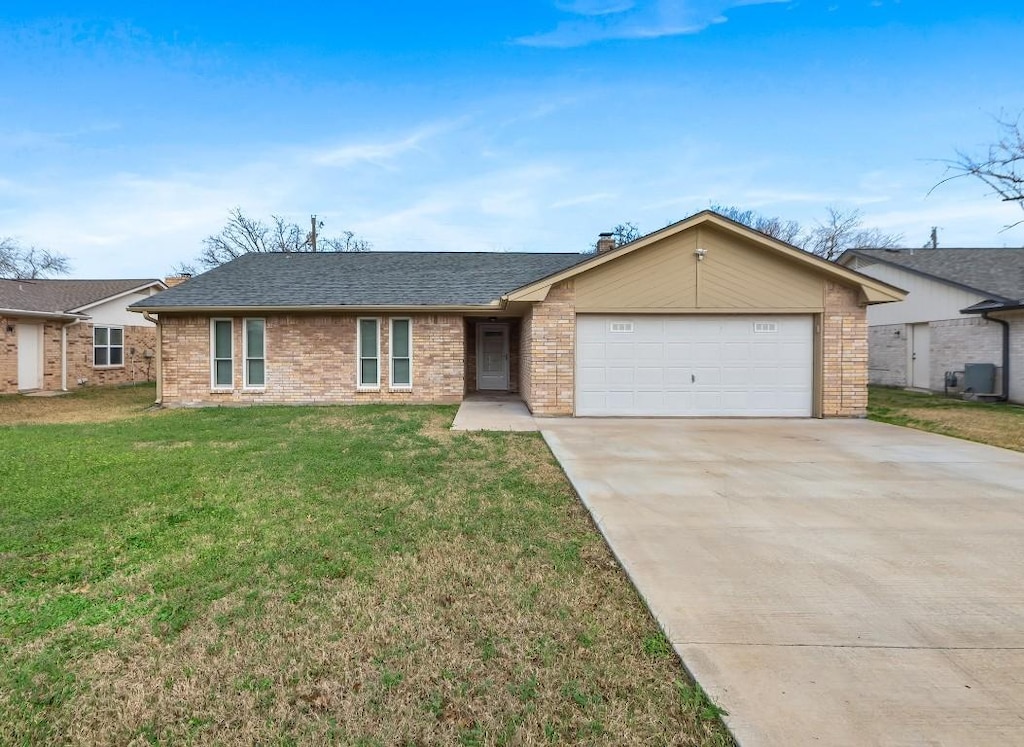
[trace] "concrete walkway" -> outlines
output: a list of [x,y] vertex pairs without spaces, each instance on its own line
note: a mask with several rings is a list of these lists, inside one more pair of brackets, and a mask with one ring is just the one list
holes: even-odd
[[641,420],[545,419],[542,432],[616,554],[693,675],[729,714],[727,722],[741,745],[1024,745],[1024,454],[868,421],[770,420]]
[[471,431],[535,431],[539,430],[525,403],[517,395],[505,394],[476,394],[466,397],[462,402],[452,425],[452,430]]

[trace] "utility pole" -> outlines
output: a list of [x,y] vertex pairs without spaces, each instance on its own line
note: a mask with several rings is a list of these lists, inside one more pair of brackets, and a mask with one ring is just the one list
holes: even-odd
[[312,252],[317,252],[317,223],[316,216],[314,213],[311,217],[311,230],[309,242],[310,242]]

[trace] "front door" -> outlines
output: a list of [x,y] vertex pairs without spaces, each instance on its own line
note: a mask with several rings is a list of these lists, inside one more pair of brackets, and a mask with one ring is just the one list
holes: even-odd
[[17,333],[18,353],[17,357],[18,385],[19,390],[34,390],[42,388],[42,350],[43,326],[39,324],[17,324]]
[[477,353],[477,390],[494,390],[507,391],[509,382],[509,328],[507,324],[478,324]]

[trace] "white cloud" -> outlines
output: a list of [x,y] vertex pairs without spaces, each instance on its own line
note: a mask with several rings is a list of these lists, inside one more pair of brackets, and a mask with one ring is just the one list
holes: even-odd
[[579,47],[595,42],[618,39],[648,39],[698,33],[712,25],[725,22],[727,11],[736,7],[787,2],[791,0],[648,0],[640,3],[591,0],[579,0],[575,2],[557,4],[558,9],[578,17],[562,21],[553,30],[518,38],[515,42],[524,46],[563,48]]
[[310,154],[310,161],[318,166],[347,167],[362,162],[382,167],[391,167],[395,159],[410,152],[421,151],[425,142],[458,128],[465,120],[434,123],[423,126],[409,134],[390,141],[346,143],[316,150]]

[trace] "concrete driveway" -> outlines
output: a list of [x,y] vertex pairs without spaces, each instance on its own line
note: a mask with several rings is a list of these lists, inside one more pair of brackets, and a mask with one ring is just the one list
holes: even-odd
[[1024,745],[1024,454],[869,421],[562,419],[539,421],[544,436],[613,549],[694,677],[730,715],[726,720],[741,745]]

